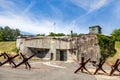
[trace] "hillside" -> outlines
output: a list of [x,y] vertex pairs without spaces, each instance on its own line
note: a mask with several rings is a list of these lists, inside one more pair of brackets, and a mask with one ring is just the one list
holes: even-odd
[[116,42],[115,44],[115,48],[117,52],[116,53],[113,57],[108,58],[108,61],[112,63],[113,63],[119,58],[120,60],[120,42]]
[[17,49],[16,48],[16,42],[14,41],[3,41],[5,42],[0,42],[0,53],[3,52],[8,52],[13,54],[16,53]]

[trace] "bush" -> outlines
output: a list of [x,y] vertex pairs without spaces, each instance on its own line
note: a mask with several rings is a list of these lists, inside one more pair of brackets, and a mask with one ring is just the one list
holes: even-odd
[[101,35],[103,34],[99,34],[97,35],[98,37],[99,42],[101,53],[100,51],[101,55],[101,59],[103,60],[107,60],[105,59],[112,56],[114,56],[115,52],[116,54],[115,46],[115,42],[113,38],[109,36]]

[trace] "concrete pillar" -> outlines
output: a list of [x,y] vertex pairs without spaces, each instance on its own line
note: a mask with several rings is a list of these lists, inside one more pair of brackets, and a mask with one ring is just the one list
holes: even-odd
[[[56,40],[51,39],[50,42],[50,53],[53,53],[53,60],[56,60]],[[50,55],[50,57],[51,57],[51,56]]]
[[72,61],[73,59],[72,58],[72,54],[68,49],[67,52],[67,61]]

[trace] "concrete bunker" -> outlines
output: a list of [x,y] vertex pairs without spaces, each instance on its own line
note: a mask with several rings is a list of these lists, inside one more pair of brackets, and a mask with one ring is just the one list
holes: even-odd
[[96,35],[94,34],[85,34],[80,36],[74,37],[67,36],[61,37],[36,37],[38,38],[34,37],[21,37],[17,39],[17,47],[19,50],[19,52],[26,54],[36,54],[36,57],[49,60],[64,61],[73,61],[73,58],[79,61],[81,58],[81,54],[84,53],[85,57],[85,59],[91,58],[93,60],[99,60],[100,56],[100,49],[98,43],[98,39]]

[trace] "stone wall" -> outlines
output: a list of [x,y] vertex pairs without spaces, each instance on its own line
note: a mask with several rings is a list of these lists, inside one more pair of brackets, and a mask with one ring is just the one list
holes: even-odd
[[98,39],[96,35],[92,34],[86,34],[82,35],[78,37],[73,37],[73,41],[71,45],[72,49],[73,47],[73,52],[77,53],[77,58],[79,61],[82,55],[86,58],[85,59],[91,58],[91,60],[96,61],[98,61],[100,57],[100,49],[98,43]]

